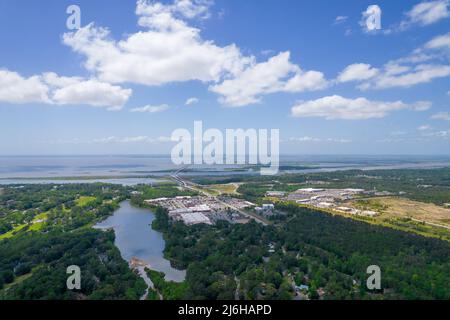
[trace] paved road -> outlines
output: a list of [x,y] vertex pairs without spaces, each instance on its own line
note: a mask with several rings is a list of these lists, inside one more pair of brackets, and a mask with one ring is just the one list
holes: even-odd
[[192,182],[183,180],[178,174],[188,167],[184,167],[179,169],[173,173],[170,177],[182,187],[198,192],[200,192],[206,196],[215,198],[216,201],[229,208],[237,212],[266,226],[269,224],[265,219],[249,213],[237,208],[232,205],[225,202],[221,200],[216,196],[210,194],[204,190],[203,190],[202,186]]

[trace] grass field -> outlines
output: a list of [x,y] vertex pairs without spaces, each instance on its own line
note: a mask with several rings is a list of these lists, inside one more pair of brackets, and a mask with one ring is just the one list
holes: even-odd
[[[378,225],[408,232],[412,232],[427,237],[438,238],[442,240],[450,242],[450,226],[442,223],[435,223],[430,221],[429,219],[425,221],[399,214],[395,214],[393,209],[389,213],[385,211],[374,217],[361,216],[331,209],[317,207],[305,204],[297,204],[294,202],[290,202],[293,204],[310,209],[328,213],[334,216],[342,216],[363,222]],[[358,206],[352,203],[358,200],[352,200],[344,204],[347,206],[352,206],[356,207]],[[370,209],[366,202],[364,202],[364,206],[359,207],[362,209]],[[374,206],[379,207],[379,202]],[[418,202],[420,205],[426,204]]]
[[46,222],[44,221],[39,221],[41,222],[36,222],[31,225],[28,230],[31,231],[37,231],[41,230],[43,226],[44,226]]
[[445,207],[440,206],[433,204],[415,201],[403,198],[395,197],[384,197],[380,198],[376,198],[361,200],[353,200],[345,204],[347,205],[366,210],[373,210],[378,212],[381,214],[376,218],[381,220],[392,219],[407,218],[428,223],[450,228],[450,209]]
[[48,212],[44,212],[34,217],[33,221],[29,224],[25,224],[17,225],[15,228],[8,232],[1,235],[0,236],[0,240],[5,239],[11,238],[12,237],[17,233],[24,229],[24,228],[28,226],[27,232],[28,231],[40,231],[45,224],[48,217]]
[[231,183],[229,184],[219,184],[205,185],[193,187],[195,189],[199,192],[201,193],[202,192],[206,193],[211,196],[229,195],[233,195],[240,194],[236,191],[239,187],[239,183]]
[[0,236],[0,240],[7,239],[13,237],[16,233],[20,231],[28,225],[26,224],[22,224],[17,226],[16,227],[8,232],[1,235]]
[[88,196],[81,196],[75,201],[77,206],[83,207],[88,205],[92,202],[96,200],[96,197]]
[[[379,215],[372,217],[351,214],[349,213],[331,209],[321,208],[305,204],[297,204],[299,206],[328,213],[335,216],[337,215],[372,224],[380,225],[391,228],[408,232],[412,232],[423,236],[437,238],[450,242],[450,209],[445,206],[440,206],[433,204],[410,200],[405,198],[395,197],[378,197],[374,198],[355,199],[342,203],[342,206],[357,208],[363,210],[371,210],[376,211]],[[270,199],[275,203],[285,201],[274,199]]]
[[232,183],[228,184],[220,184],[210,185],[207,187],[209,190],[213,190],[218,193],[221,194],[238,194],[237,191],[239,184],[235,183]]

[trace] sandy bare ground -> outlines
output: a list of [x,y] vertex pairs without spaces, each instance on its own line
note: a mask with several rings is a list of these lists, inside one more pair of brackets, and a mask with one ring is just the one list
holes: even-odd
[[356,201],[351,201],[348,203],[358,208],[362,206],[368,209],[372,209],[380,213],[379,218],[383,219],[390,218],[410,218],[415,221],[425,222],[437,226],[445,227],[450,229],[450,208],[434,205],[436,204],[425,203],[397,197],[383,197],[381,198],[372,198],[361,204]]

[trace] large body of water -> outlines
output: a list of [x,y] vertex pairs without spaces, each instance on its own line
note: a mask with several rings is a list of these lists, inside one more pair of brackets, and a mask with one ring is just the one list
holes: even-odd
[[[128,185],[143,183],[150,184],[180,168],[174,165],[169,156],[141,155],[118,155],[114,156],[0,156],[0,184],[54,183],[107,182]],[[304,168],[285,171],[281,173],[296,172],[294,173],[304,173],[356,169],[368,170],[373,169],[425,168],[450,167],[450,156],[370,156],[338,155],[297,155],[293,156],[280,156],[280,166],[300,166]],[[235,165],[217,166],[196,165],[181,174],[186,175],[213,175],[258,174],[259,170],[248,168],[244,170],[234,170],[240,167]],[[61,179],[61,177],[72,177],[69,179]]]
[[129,201],[125,201],[120,204],[120,208],[111,216],[104,221],[96,225],[95,228],[102,229],[114,229],[116,237],[115,244],[120,251],[122,256],[126,261],[130,261],[134,257],[147,263],[152,270],[164,272],[166,275],[165,279],[169,281],[182,282],[185,278],[186,272],[173,268],[168,260],[164,258],[163,253],[165,246],[165,242],[161,233],[156,231],[151,228],[151,223],[155,218],[153,212],[147,209],[136,208],[131,205]]

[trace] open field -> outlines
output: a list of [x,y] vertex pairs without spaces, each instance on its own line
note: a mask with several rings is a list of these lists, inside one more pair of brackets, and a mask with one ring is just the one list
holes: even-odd
[[[278,203],[283,204],[291,203],[299,207],[310,209],[316,211],[325,212],[333,216],[341,216],[370,224],[382,226],[411,233],[415,233],[425,237],[437,238],[446,241],[450,242],[450,226],[403,216],[390,215],[390,216],[381,214],[374,217],[370,217],[351,214],[349,213],[331,209],[317,207],[306,204],[297,204],[293,202],[285,202],[278,200]],[[348,202],[347,205],[351,205]]]
[[82,207],[89,205],[92,202],[96,200],[96,197],[82,196],[76,200],[76,205]]
[[207,188],[207,189],[216,191],[217,192],[220,194],[238,194],[237,190],[239,186],[239,184],[237,183],[230,183],[228,184],[221,184],[209,185]]
[[391,219],[408,218],[420,222],[428,223],[432,225],[446,227],[450,229],[450,209],[444,207],[429,203],[420,202],[398,197],[384,197],[380,198],[376,198],[360,200],[352,200],[346,203],[347,205],[366,210],[373,210],[378,212],[381,214],[376,218],[383,220]]
[[22,224],[17,226],[16,227],[8,232],[1,235],[0,236],[0,240],[7,239],[12,237],[17,233],[23,229],[28,225],[26,224]]
[[196,185],[191,187],[201,193],[206,193],[210,195],[210,196],[231,195],[235,195],[240,194],[236,191],[239,187],[239,183],[231,183],[227,184],[223,184],[201,185]]
[[0,236],[0,240],[5,239],[11,238],[12,237],[17,233],[24,229],[24,228],[28,226],[27,232],[28,231],[37,231],[41,230],[45,223],[48,218],[48,212],[44,212],[34,217],[33,221],[31,223],[27,224],[21,224],[16,226],[15,228],[8,232],[1,235]]

